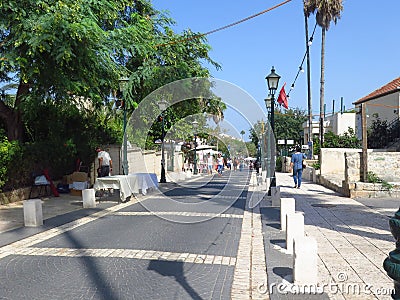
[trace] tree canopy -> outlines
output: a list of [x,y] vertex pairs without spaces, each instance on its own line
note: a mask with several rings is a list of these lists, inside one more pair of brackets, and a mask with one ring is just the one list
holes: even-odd
[[1,3],[0,12],[0,80],[4,82],[14,81],[18,84],[15,102],[13,108],[0,101],[0,117],[6,125],[8,139],[13,140],[23,140],[23,112],[28,111],[24,104],[30,101],[36,103],[50,99],[57,102],[80,102],[84,99],[89,99],[93,108],[97,108],[102,105],[112,89],[116,90],[120,76],[127,76],[131,78],[130,94],[131,101],[138,102],[151,91],[168,82],[183,78],[197,76],[208,76],[208,70],[201,65],[203,60],[216,67],[220,67],[208,57],[209,47],[204,40],[189,31],[176,35],[169,27],[173,21],[161,13],[153,9],[150,3],[144,0],[131,1],[119,0],[55,0],[51,1],[23,0],[9,0]]
[[[210,47],[204,37],[189,30],[177,34],[170,28],[174,21],[165,14],[154,9],[150,1],[144,0],[8,0],[0,2],[0,88],[11,83],[16,90],[9,90],[0,102],[0,137],[6,136],[8,141],[19,141],[25,150],[35,148],[38,156],[31,160],[40,160],[44,155],[48,166],[62,165],[59,155],[66,155],[65,160],[79,154],[88,160],[95,144],[113,143],[122,139],[122,119],[115,107],[113,98],[117,95],[119,77],[129,77],[129,83],[125,101],[129,116],[140,101],[153,91],[167,83],[189,77],[210,77],[206,65],[217,68],[221,67],[209,57]],[[199,100],[177,105],[170,113],[176,120],[189,112],[195,113],[206,111],[223,117],[224,106],[217,98],[211,102]],[[53,153],[44,150],[53,147]]]

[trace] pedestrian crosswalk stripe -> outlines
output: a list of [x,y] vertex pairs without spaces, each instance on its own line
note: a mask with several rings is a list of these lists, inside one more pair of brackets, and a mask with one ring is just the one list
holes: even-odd
[[100,249],[88,248],[84,249],[76,248],[61,248],[27,247],[25,248],[15,249],[13,255],[40,256],[65,257],[98,257],[121,258],[149,260],[162,260],[176,262],[183,262],[199,264],[207,264],[218,265],[235,266],[237,258],[228,256],[223,256],[204,254],[185,253],[173,252],[167,252],[151,250],[133,249]]
[[234,214],[228,214],[210,213],[206,213],[184,212],[169,212],[165,211],[161,212],[159,211],[145,212],[122,212],[118,211],[120,212],[115,212],[111,215],[128,216],[151,216],[156,215],[154,216],[165,215],[183,216],[186,217],[201,217],[222,218],[235,218],[242,219],[244,215]]

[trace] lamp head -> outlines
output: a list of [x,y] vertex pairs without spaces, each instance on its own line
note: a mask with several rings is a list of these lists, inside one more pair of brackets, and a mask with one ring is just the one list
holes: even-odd
[[271,94],[273,95],[277,89],[278,87],[280,77],[281,78],[275,71],[274,67],[272,67],[271,72],[267,77],[266,75],[266,80],[268,85],[268,89],[269,89]]

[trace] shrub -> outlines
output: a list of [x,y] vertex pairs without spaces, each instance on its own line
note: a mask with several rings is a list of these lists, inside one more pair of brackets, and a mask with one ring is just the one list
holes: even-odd
[[0,148],[0,192],[6,183],[9,179],[10,172],[8,171],[13,169],[18,163],[21,159],[22,155],[22,149],[17,141],[10,142],[4,135],[1,135]]
[[276,160],[276,170],[277,172],[281,172],[282,170],[282,157],[280,156],[278,156]]

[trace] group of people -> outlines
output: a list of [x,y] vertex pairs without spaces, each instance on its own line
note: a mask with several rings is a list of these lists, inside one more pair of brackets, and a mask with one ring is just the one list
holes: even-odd
[[[224,159],[221,154],[219,152],[216,160],[216,168],[219,176],[222,176],[222,172],[224,168]],[[214,164],[214,160],[213,156],[209,153],[208,152],[207,161],[207,172],[210,176],[211,175],[213,174]]]
[[[225,161],[221,154],[222,153],[218,153],[216,160],[216,165],[214,162],[214,157],[208,152],[207,161],[207,173],[212,176],[215,167],[219,176],[222,176],[225,164],[230,171],[233,165],[233,171],[236,171],[238,166],[241,166],[239,159],[235,158],[232,160],[229,158]],[[293,171],[294,188],[300,188],[302,183],[302,174],[304,166],[303,160],[306,158],[304,153],[301,152],[301,148],[297,147],[295,152],[292,156],[290,165]],[[98,177],[104,177],[110,175],[112,171],[112,160],[109,153],[101,148],[97,146],[96,151],[98,154],[99,167],[98,170]]]

